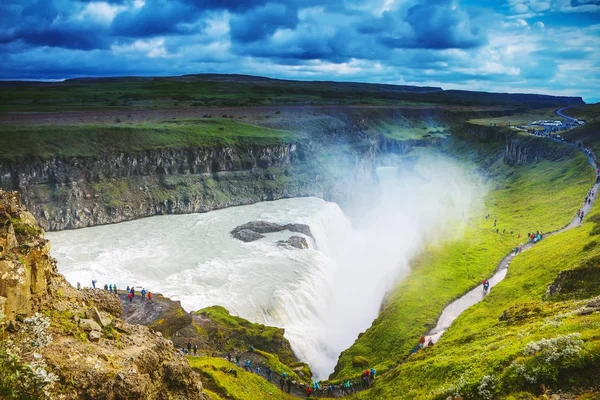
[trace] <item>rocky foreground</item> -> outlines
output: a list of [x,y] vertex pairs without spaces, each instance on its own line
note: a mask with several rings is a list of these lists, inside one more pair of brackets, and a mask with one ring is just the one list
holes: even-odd
[[22,207],[18,193],[0,191],[0,338],[0,398],[9,399],[205,399],[199,375],[191,369],[188,362],[161,333],[145,326],[129,324],[122,320],[123,306],[118,296],[101,290],[75,290],[57,270],[56,262],[49,254],[50,246],[32,215]]

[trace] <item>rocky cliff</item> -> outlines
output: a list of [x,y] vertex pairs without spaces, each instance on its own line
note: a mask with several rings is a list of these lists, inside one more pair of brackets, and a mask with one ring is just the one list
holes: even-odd
[[192,371],[186,359],[175,350],[171,342],[147,327],[125,323],[120,318],[123,308],[117,296],[101,290],[77,290],[69,285],[57,271],[56,262],[49,254],[49,244],[31,214],[21,206],[18,193],[0,191],[0,338],[0,398],[13,399],[199,399],[204,399],[201,383],[197,374]]
[[233,206],[291,197],[316,196],[343,204],[352,200],[357,193],[366,191],[356,189],[370,187],[376,183],[375,169],[377,156],[382,153],[404,154],[414,147],[436,145],[440,139],[431,139],[399,141],[377,137],[365,137],[339,150],[330,142],[327,147],[302,141],[284,144],[220,147],[212,148],[160,149],[130,153],[107,153],[100,157],[70,157],[26,158],[0,161],[0,188],[20,191],[24,203],[37,219],[41,227],[47,230],[71,229],[118,222],[155,215],[203,212]]
[[20,191],[25,203],[37,218],[44,229],[55,230],[118,222],[136,218],[160,214],[201,212],[236,205],[296,196],[318,195],[318,189],[311,186],[314,181],[315,174],[307,168],[300,170],[295,169],[303,164],[304,154],[296,143],[268,146],[222,147],[210,149],[163,149],[133,153],[107,154],[100,158],[84,157],[23,159],[0,162],[0,187]]
[[556,160],[572,153],[574,150],[566,146],[555,143],[546,139],[527,135],[511,129],[499,127],[484,126],[469,123],[465,123],[453,130],[453,136],[480,144],[491,144],[503,146],[503,158],[506,163],[513,164],[527,164],[544,160]]

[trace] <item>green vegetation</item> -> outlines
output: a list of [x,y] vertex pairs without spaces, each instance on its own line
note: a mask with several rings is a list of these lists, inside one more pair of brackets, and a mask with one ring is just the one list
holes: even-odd
[[600,118],[600,102],[595,104],[590,104],[572,107],[564,111],[564,114],[573,117],[587,121],[591,121],[591,120]]
[[11,218],[11,222],[13,226],[17,240],[21,241],[30,240],[38,237],[42,232],[40,227],[27,222],[20,219]]
[[422,104],[493,105],[502,104],[538,107],[550,107],[555,105],[579,103],[581,99],[521,94],[504,94],[461,91],[442,91],[438,88],[419,87],[341,82],[322,82],[288,81],[236,75],[192,75],[177,77],[80,79],[52,83],[46,82],[0,82],[0,111],[45,111],[172,108],[177,107],[215,107],[303,104],[358,104],[381,105]]
[[27,400],[50,399],[49,391],[58,378],[46,369],[47,365],[44,359],[36,356],[52,339],[48,332],[50,321],[47,317],[37,314],[24,320],[23,323],[16,322],[18,327],[17,332],[9,336],[6,331],[7,327],[4,314],[0,313],[0,398],[7,400]]
[[564,139],[579,141],[586,147],[591,147],[595,154],[600,154],[600,118],[598,118],[589,122],[582,126],[569,131],[563,134]]
[[[486,166],[485,172],[489,179],[490,192],[487,197],[485,209],[472,216],[464,229],[463,236],[442,243],[429,245],[412,264],[412,273],[396,287],[384,305],[382,311],[371,327],[348,349],[342,353],[333,377],[337,379],[358,375],[361,369],[352,362],[358,356],[366,357],[375,368],[381,371],[391,368],[403,359],[417,342],[420,336],[435,326],[438,315],[444,306],[492,274],[500,260],[520,243],[528,232],[535,231],[549,232],[565,225],[575,214],[594,178],[594,174],[583,155],[563,146],[563,153],[557,153],[557,161],[544,161],[532,164],[511,166],[502,161],[502,144],[491,141],[479,144],[456,141],[448,151]],[[550,143],[537,140],[531,144],[555,146]],[[499,234],[492,224],[498,220]],[[484,218],[489,213],[490,219]]]
[[390,139],[399,140],[420,139],[434,137],[445,137],[449,130],[449,126],[433,120],[428,122],[420,119],[410,119],[404,118],[400,120],[393,120],[387,121],[379,119],[372,121],[369,125],[367,131],[370,134],[380,134]]
[[[308,364],[299,362],[290,364],[290,366],[286,365],[281,362],[277,356],[261,350],[255,349],[254,352],[259,355],[265,357],[265,364],[268,364],[276,375],[281,375],[285,373],[290,376],[292,380],[299,382],[303,382],[310,383],[310,378],[312,377],[312,373]],[[300,369],[304,375],[302,378],[293,369]]]
[[219,146],[254,145],[269,145],[296,141],[295,137],[292,133],[243,123],[227,119],[206,119],[184,120],[172,122],[131,124],[127,123],[117,124],[37,125],[0,125],[0,158],[13,160],[22,157],[30,156],[46,158],[52,156],[99,156],[105,153],[130,152],[170,148],[207,148]]
[[[571,387],[586,389],[597,385],[600,372],[600,298],[590,301],[590,297],[598,294],[597,290],[582,295],[578,288],[587,286],[588,270],[600,271],[600,247],[596,246],[583,250],[588,244],[599,239],[597,230],[600,223],[600,214],[594,210],[582,227],[549,237],[516,258],[511,264],[506,279],[493,289],[483,301],[465,311],[453,324],[436,346],[419,353],[397,368],[381,377],[369,393],[361,394],[356,398],[398,398],[443,399],[451,395],[461,395],[467,398],[537,398],[543,387],[550,388],[555,394],[558,390],[569,391]],[[561,299],[547,297],[547,290],[566,271],[570,272],[573,285],[563,287],[563,294],[574,293]],[[590,393],[588,398],[597,398],[597,393]]]
[[215,325],[213,331],[208,331],[208,335],[223,338],[224,342],[223,350],[237,350],[246,351],[251,344],[253,347],[275,355],[279,359],[275,361],[273,356],[269,355],[264,356],[274,363],[273,367],[280,368],[278,363],[290,365],[297,361],[287,341],[283,336],[284,330],[280,328],[266,326],[261,324],[253,323],[239,317],[231,315],[228,310],[221,306],[212,306],[200,310],[194,313],[210,319]]
[[498,117],[480,118],[470,120],[469,122],[479,125],[490,126],[517,126],[527,124],[537,120],[564,120],[555,114],[556,108],[541,108],[543,109],[527,110],[521,110],[510,115]]
[[214,392],[223,399],[246,400],[265,400],[269,399],[278,400],[286,400],[295,399],[295,397],[283,393],[277,386],[263,378],[253,373],[248,372],[221,358],[201,357],[188,357],[191,367],[200,372],[203,378],[203,385],[210,392]]

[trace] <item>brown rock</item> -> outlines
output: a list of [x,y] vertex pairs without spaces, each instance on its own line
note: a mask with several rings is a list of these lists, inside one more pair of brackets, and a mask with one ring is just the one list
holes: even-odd
[[92,308],[85,312],[88,319],[92,319],[96,322],[102,327],[106,327],[112,323],[112,319],[105,315],[103,317],[96,307],[92,307]]
[[81,319],[79,322],[79,327],[85,331],[101,331],[101,326],[93,320],[91,319]]
[[96,331],[90,331],[88,334],[88,339],[92,342],[98,342],[100,339],[102,335],[100,332]]

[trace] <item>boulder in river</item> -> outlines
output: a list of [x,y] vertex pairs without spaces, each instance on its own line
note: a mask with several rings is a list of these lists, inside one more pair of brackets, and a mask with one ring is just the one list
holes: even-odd
[[298,236],[291,236],[288,240],[284,241],[278,241],[278,245],[283,246],[290,246],[299,249],[308,249],[308,244],[305,238]]
[[252,221],[235,228],[231,231],[232,236],[245,242],[250,242],[262,238],[264,233],[272,233],[286,230],[303,234],[314,239],[311,231],[308,225],[298,223],[281,225],[279,224],[263,221]]
[[264,235],[248,229],[242,229],[238,231],[235,230],[231,232],[232,236],[235,238],[244,242],[251,242],[260,239],[264,237]]

